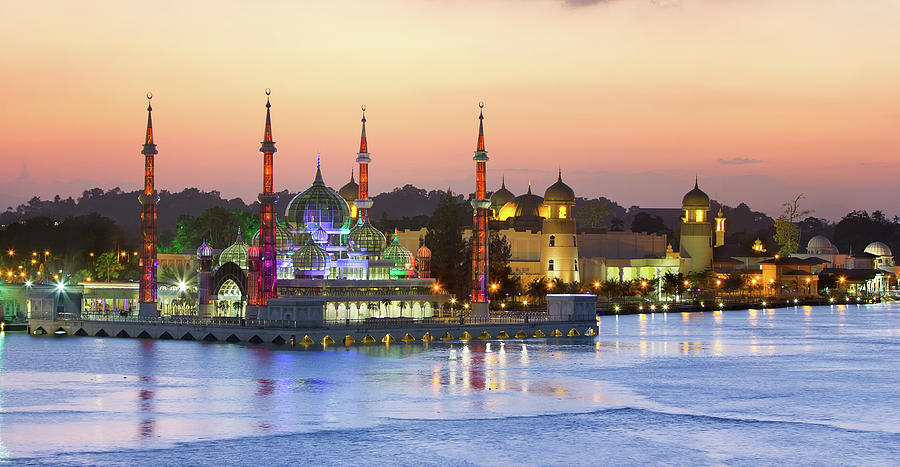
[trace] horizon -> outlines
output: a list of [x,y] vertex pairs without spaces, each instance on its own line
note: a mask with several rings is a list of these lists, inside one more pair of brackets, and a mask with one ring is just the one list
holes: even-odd
[[627,207],[678,207],[695,174],[710,197],[732,207],[740,202],[776,218],[783,203],[803,192],[814,216],[836,221],[852,210],[883,211],[890,217],[900,214],[888,201],[900,195],[892,183],[897,172],[900,64],[886,59],[900,44],[900,36],[892,31],[900,16],[900,4],[791,1],[730,2],[641,0],[496,2],[422,2],[397,0],[376,5],[358,1],[306,5],[218,3],[214,10],[201,3],[163,5],[151,11],[110,2],[89,7],[61,2],[46,10],[32,4],[6,4],[1,37],[19,45],[0,58],[10,73],[0,79],[10,94],[0,115],[0,158],[9,170],[0,180],[0,206],[15,206],[33,197],[74,196],[91,187],[138,189],[142,177],[141,138],[146,117],[146,91],[153,91],[158,190],[192,186],[251,201],[260,190],[258,143],[262,135],[266,86],[271,88],[277,190],[303,191],[314,177],[316,150],[322,150],[325,183],[338,188],[348,180],[359,139],[360,105],[366,103],[373,193],[404,186],[472,192],[478,101],[484,100],[489,191],[498,189],[503,175],[511,192],[522,194],[531,180],[538,195],[555,180],[558,166],[579,197],[605,197]]

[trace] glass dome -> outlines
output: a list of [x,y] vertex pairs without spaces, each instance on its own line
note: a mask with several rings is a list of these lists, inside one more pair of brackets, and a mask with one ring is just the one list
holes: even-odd
[[295,232],[304,232],[317,229],[321,227],[330,233],[346,233],[349,229],[351,217],[349,204],[336,192],[324,184],[320,169],[317,169],[315,180],[311,187],[294,197],[289,203],[286,209],[285,218],[287,224]]
[[299,251],[294,254],[293,261],[294,270],[305,271],[323,271],[328,268],[329,258],[327,252],[316,244],[308,241]]
[[196,252],[197,256],[202,257],[211,258],[214,254],[213,248],[209,245],[204,240]]
[[377,229],[366,219],[364,223],[357,225],[350,233],[348,237],[348,247],[350,252],[366,256],[377,256],[381,254],[384,249],[386,240],[384,234]]
[[224,249],[219,257],[219,264],[220,266],[228,262],[233,262],[246,271],[248,268],[248,261],[249,245],[245,243],[241,235],[240,229],[238,229],[237,237],[234,243],[230,246]]
[[[288,251],[293,249],[293,238],[289,230],[276,222],[275,231],[275,236],[276,250],[280,252]],[[257,230],[254,234],[251,240],[251,244],[255,246],[259,245],[260,230]]]
[[413,257],[412,253],[398,242],[398,237],[395,231],[395,234],[391,244],[384,250],[382,257],[385,260],[392,261],[396,269],[403,269],[410,270],[413,266]]

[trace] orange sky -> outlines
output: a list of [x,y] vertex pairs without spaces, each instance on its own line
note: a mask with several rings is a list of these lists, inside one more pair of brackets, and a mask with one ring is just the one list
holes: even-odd
[[696,172],[709,195],[728,204],[743,200],[772,214],[794,193],[805,192],[818,215],[835,218],[854,208],[900,213],[896,207],[900,111],[900,3],[886,0],[609,0],[596,2],[544,0],[510,1],[430,0],[426,1],[216,2],[4,2],[0,7],[0,38],[6,46],[0,57],[3,104],[0,108],[0,156],[6,168],[0,179],[0,208],[35,195],[74,194],[93,186],[138,189],[142,181],[141,147],[147,90],[154,92],[158,188],[175,190],[192,185],[250,199],[260,190],[260,153],[266,87],[271,87],[276,153],[276,189],[302,190],[311,182],[316,150],[321,150],[326,182],[337,188],[347,180],[358,144],[360,103],[368,106],[372,193],[409,183],[428,188],[472,189],[477,100],[485,101],[490,190],[498,186],[501,173],[517,195],[531,179],[539,192],[553,181],[558,165],[579,196],[606,196],[624,205],[677,206]]

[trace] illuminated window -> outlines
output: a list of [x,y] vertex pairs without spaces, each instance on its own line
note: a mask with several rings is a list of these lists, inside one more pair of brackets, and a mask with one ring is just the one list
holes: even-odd
[[548,263],[548,271],[554,271],[554,260],[552,259],[550,259]]
[[721,218],[717,219],[716,220],[716,230],[721,232],[725,230],[724,223],[725,223],[725,219]]
[[559,209],[559,218],[561,219],[565,219],[567,216],[567,207],[565,206],[560,206]]
[[695,216],[696,222],[703,222],[704,220],[704,211],[702,210],[696,210],[695,212]]
[[550,247],[554,247],[555,245],[555,235],[551,235],[549,238],[549,245]]

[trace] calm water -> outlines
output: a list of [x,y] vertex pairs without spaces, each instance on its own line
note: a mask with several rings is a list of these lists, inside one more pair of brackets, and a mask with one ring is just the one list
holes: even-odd
[[900,304],[706,313],[605,317],[597,339],[559,339],[459,344],[405,344],[340,347],[308,351],[192,342],[105,338],[47,337],[7,334],[0,338],[0,463],[156,465],[346,463],[503,464],[672,464],[898,464],[900,452]]

